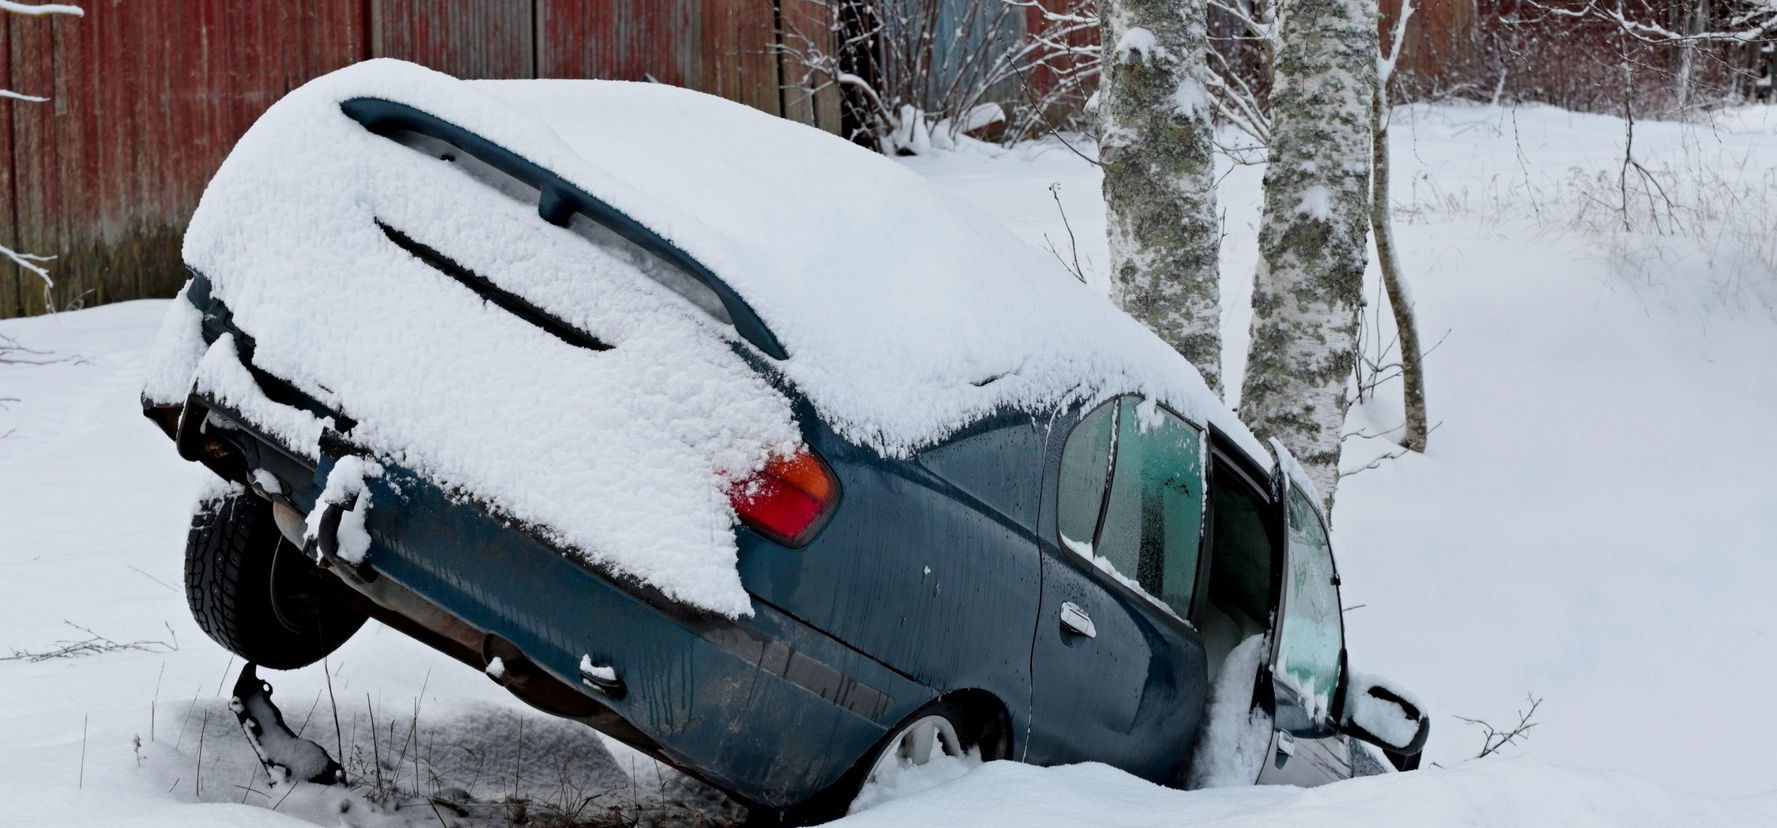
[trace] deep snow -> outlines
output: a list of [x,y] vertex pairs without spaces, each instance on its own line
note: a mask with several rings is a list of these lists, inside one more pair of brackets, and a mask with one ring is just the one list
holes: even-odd
[[[1777,466],[1768,413],[1777,409],[1777,331],[1770,278],[1756,269],[1757,238],[1741,233],[1777,160],[1777,110],[1727,113],[1710,126],[1636,125],[1646,164],[1714,170],[1713,192],[1735,192],[1734,206],[1667,236],[1617,234],[1592,203],[1621,146],[1620,121],[1540,109],[1403,108],[1396,120],[1398,235],[1428,341],[1447,337],[1431,359],[1432,450],[1367,469],[1342,483],[1334,522],[1354,668],[1395,678],[1427,703],[1435,722],[1429,757],[1448,768],[1316,788],[1170,792],[1097,765],[1045,770],[993,762],[953,783],[849,818],[848,825],[1274,825],[1293,817],[1334,825],[1777,825],[1768,753],[1777,725],[1758,713],[1777,678],[1777,604],[1766,597],[1777,576],[1777,492],[1766,470]],[[0,666],[0,823],[26,825],[437,824],[431,810],[378,814],[311,790],[274,805],[221,698],[239,666],[194,627],[178,585],[185,520],[203,479],[135,409],[147,351],[167,302],[141,302],[0,324],[0,333],[77,362],[1,367],[0,465],[0,655],[87,639],[63,619],[142,648]],[[630,793],[631,754],[613,746],[614,761],[511,700],[486,678],[373,623],[331,660],[334,704],[321,669],[265,674],[291,722],[330,747],[336,706],[348,756],[399,744],[417,718],[426,765],[486,801],[514,788],[547,802],[566,789],[555,772],[570,765],[577,790],[609,792],[603,802],[654,801],[652,774]],[[1103,224],[1092,167],[1058,145],[913,158],[908,166],[996,216],[1037,246],[1047,234],[1067,256],[1067,236],[1047,188],[1055,180],[1091,278],[1102,288]],[[1229,375],[1242,364],[1260,169],[1234,168],[1217,194],[1228,213],[1223,262]],[[1454,714],[1505,722],[1529,692],[1546,699],[1528,742],[1472,763],[1481,737]],[[1400,421],[1388,397],[1354,416],[1351,428],[1384,429]],[[1344,465],[1360,468],[1387,447],[1353,439]],[[478,766],[444,761],[450,753],[491,757]],[[378,747],[366,735],[372,710],[384,735]],[[202,731],[202,796],[193,791]]]

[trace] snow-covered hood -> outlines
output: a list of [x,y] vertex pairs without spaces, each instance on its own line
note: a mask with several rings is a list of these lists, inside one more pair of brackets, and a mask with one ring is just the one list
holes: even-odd
[[[1262,458],[1265,453],[1180,356],[1041,252],[898,164],[828,134],[708,95],[660,85],[604,81],[463,81],[404,62],[376,59],[315,79],[270,108],[243,137],[207,190],[186,236],[184,254],[258,344],[254,362],[360,421],[352,435],[440,482],[490,497],[586,554],[689,603],[736,615],[748,609],[734,569],[733,516],[723,488],[797,440],[788,402],[731,350],[737,333],[638,273],[632,263],[538,217],[535,205],[500,194],[438,160],[372,133],[340,111],[341,102],[366,97],[406,104],[478,134],[593,194],[689,254],[739,292],[790,354],[775,365],[841,435],[890,456],[904,456],[989,412],[1011,408],[1040,414],[1061,404],[1135,390],[1160,399],[1193,421],[1214,423]],[[376,222],[385,223],[614,347],[601,353],[575,348],[484,302],[390,242]],[[179,402],[203,354],[188,325],[169,323],[147,396]],[[217,391],[240,391],[229,360],[212,357]],[[295,424],[297,442],[312,441],[319,424]]]

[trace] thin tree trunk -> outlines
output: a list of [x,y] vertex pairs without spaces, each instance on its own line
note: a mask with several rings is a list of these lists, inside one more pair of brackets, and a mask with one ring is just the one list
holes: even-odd
[[1099,102],[1101,150],[1114,301],[1193,363],[1213,390],[1220,394],[1219,226],[1214,203],[1214,163],[1210,105],[1201,74],[1207,71],[1206,5],[1200,0],[1105,0],[1101,7],[1101,37],[1105,47]]
[[1422,452],[1426,449],[1428,431],[1423,370],[1423,357],[1412,297],[1401,272],[1392,234],[1388,137],[1389,103],[1385,80],[1377,83],[1372,111],[1372,186],[1370,220],[1382,282],[1392,311],[1399,338],[1405,409],[1405,424],[1402,446],[1413,451]]
[[1377,79],[1376,6],[1368,0],[1299,0],[1291,6],[1281,33],[1270,104],[1273,117],[1271,157],[1265,174],[1264,216],[1260,231],[1260,265],[1255,279],[1251,347],[1241,401],[1242,418],[1263,438],[1275,438],[1297,456],[1330,509],[1334,493],[1344,420],[1350,401],[1346,390],[1356,362],[1358,324],[1368,244],[1371,157],[1369,112]]

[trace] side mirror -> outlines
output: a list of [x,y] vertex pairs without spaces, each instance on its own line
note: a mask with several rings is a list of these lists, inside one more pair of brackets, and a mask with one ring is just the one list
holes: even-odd
[[1350,735],[1380,748],[1396,768],[1403,771],[1416,769],[1429,736],[1430,724],[1421,705],[1406,692],[1393,687],[1384,679],[1359,673],[1349,673],[1341,718],[1341,729]]

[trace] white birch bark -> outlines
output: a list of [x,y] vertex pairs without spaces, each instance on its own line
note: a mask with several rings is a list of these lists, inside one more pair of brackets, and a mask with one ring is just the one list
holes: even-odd
[[1371,147],[1369,116],[1377,77],[1377,34],[1374,3],[1361,0],[1294,0],[1283,20],[1270,104],[1272,119],[1271,157],[1264,179],[1265,201],[1259,241],[1261,257],[1254,288],[1251,348],[1242,392],[1241,415],[1261,438],[1277,438],[1296,455],[1330,507],[1336,485],[1341,433],[1350,401],[1346,389],[1354,368],[1369,224]]
[[1103,56],[1099,94],[1100,142],[1114,301],[1196,365],[1211,388],[1220,394],[1219,227],[1215,210],[1211,105],[1205,88],[1206,10],[1203,0],[1104,0],[1100,9]]
[[1388,51],[1379,61],[1371,118],[1372,132],[1372,190],[1370,219],[1380,276],[1395,321],[1399,345],[1405,421],[1401,445],[1409,450],[1424,453],[1429,432],[1426,406],[1422,349],[1413,301],[1393,239],[1390,197],[1390,166],[1388,129],[1392,109],[1388,89],[1399,60],[1408,22],[1416,11],[1415,0],[1402,0]]

